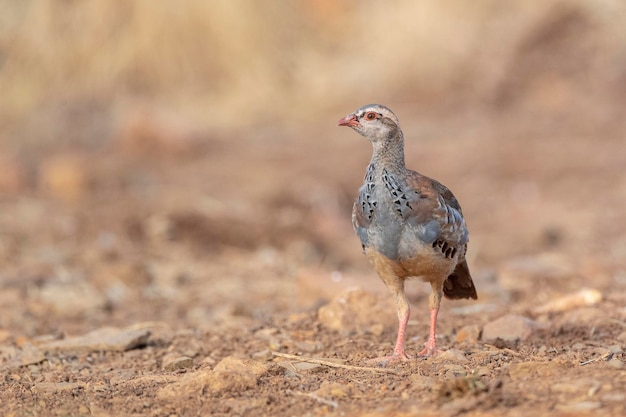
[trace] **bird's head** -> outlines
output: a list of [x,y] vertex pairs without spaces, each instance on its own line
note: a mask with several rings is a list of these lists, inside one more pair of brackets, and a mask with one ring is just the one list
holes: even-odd
[[338,126],[346,126],[350,127],[360,134],[368,139],[373,143],[385,140],[396,136],[400,130],[398,118],[390,109],[382,105],[376,104],[370,104],[359,108],[355,112],[348,115],[338,121]]

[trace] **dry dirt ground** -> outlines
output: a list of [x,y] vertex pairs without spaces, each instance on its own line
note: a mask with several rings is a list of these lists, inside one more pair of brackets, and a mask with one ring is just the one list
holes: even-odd
[[[0,202],[0,414],[4,416],[178,416],[201,415],[228,416],[499,416],[626,416],[626,154],[621,125],[616,122],[601,129],[568,121],[569,131],[558,130],[559,121],[515,120],[468,114],[450,118],[402,119],[407,138],[407,159],[409,166],[446,183],[460,199],[470,230],[469,261],[480,297],[476,302],[444,302],[440,318],[440,346],[448,353],[373,370],[367,360],[389,352],[396,334],[395,312],[385,288],[364,259],[350,225],[350,207],[369,157],[369,145],[352,131],[333,128],[334,121],[296,129],[261,128],[245,132],[178,134],[149,119],[116,130],[108,146],[61,149],[3,156]],[[413,311],[408,334],[409,353],[419,352],[427,334],[427,286],[416,281],[408,286]],[[321,363],[303,362],[285,355],[319,359]]]

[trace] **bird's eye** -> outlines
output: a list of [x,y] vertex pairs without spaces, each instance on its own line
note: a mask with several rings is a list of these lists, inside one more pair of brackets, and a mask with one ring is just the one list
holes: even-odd
[[366,119],[369,120],[374,120],[376,117],[376,113],[374,112],[370,112],[366,114]]

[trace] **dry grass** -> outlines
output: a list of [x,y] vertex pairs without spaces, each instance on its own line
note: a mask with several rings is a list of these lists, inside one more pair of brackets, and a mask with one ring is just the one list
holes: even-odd
[[622,52],[626,36],[621,17],[626,9],[619,0],[590,3],[582,1],[510,2],[504,4],[498,0],[425,2],[399,1],[394,2],[309,0],[304,2],[278,1],[195,1],[177,2],[146,0],[126,1],[96,0],[67,2],[59,0],[22,1],[0,0],[0,91],[0,132],[16,132],[15,127],[31,123],[33,114],[75,103],[96,101],[115,108],[125,103],[147,102],[179,112],[203,125],[227,127],[234,124],[279,123],[319,120],[320,112],[342,112],[364,102],[375,101],[427,108],[461,103],[474,105],[521,101],[529,108],[539,106],[550,111],[592,98],[603,102],[622,94],[626,62]]

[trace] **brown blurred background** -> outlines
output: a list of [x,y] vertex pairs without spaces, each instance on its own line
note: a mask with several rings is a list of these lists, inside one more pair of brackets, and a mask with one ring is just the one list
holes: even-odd
[[[417,2],[331,1],[122,1],[0,0],[0,254],[4,287],[18,289],[17,296],[55,302],[58,293],[24,292],[24,288],[48,288],[51,282],[81,282],[87,294],[105,294],[96,305],[117,312],[115,305],[146,296],[145,287],[196,282],[201,286],[230,274],[252,283],[261,278],[275,287],[302,278],[301,270],[371,273],[350,228],[350,207],[369,157],[369,144],[350,130],[335,128],[336,120],[364,104],[377,101],[394,109],[406,133],[408,166],[447,184],[461,201],[471,230],[471,267],[481,276],[520,256],[546,256],[551,267],[565,268],[583,282],[600,269],[606,286],[624,285],[623,260],[626,255],[626,152],[623,110],[626,100],[626,7],[621,0],[585,1],[502,2],[497,0]],[[48,330],[54,325],[38,322],[30,332]],[[166,290],[149,295],[169,300]],[[198,295],[200,306],[210,302]]]

